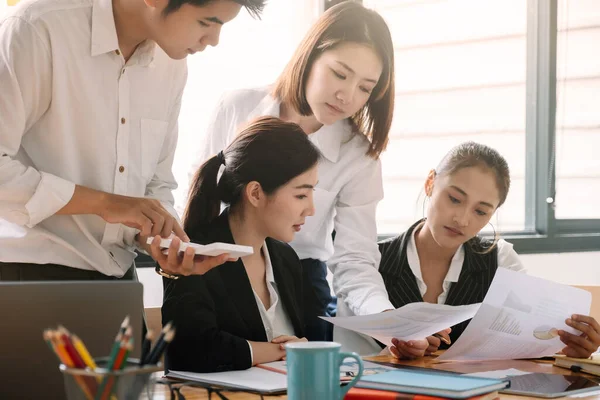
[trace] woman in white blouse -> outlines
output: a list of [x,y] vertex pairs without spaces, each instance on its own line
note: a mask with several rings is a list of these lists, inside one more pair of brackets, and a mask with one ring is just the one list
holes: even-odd
[[[426,217],[412,225],[407,231],[395,238],[380,243],[382,258],[379,270],[383,277],[392,303],[396,309],[414,301],[454,305],[464,305],[482,302],[498,267],[525,272],[524,266],[510,243],[495,237],[493,242],[485,240],[477,235],[490,221],[495,212],[506,200],[510,185],[510,176],[507,162],[497,151],[481,144],[467,142],[453,148],[443,159],[435,170],[431,170],[424,184],[425,193],[429,201]],[[596,321],[589,316],[577,316],[575,321],[567,320],[566,324],[586,334],[581,337],[559,330],[559,335],[567,347],[563,351],[570,356],[587,357],[600,345],[600,330]],[[448,343],[442,343],[439,337],[430,336],[427,340],[403,341],[394,339],[390,351],[399,358],[412,358],[433,353],[439,348],[448,346],[460,336],[470,321],[466,321],[438,334]],[[364,354],[379,352],[382,348],[373,340],[336,327],[335,336],[345,347]]]
[[[375,217],[376,207],[383,196],[380,155],[387,143],[394,107],[394,52],[389,29],[379,14],[353,2],[344,2],[326,11],[309,31],[284,71],[273,87],[232,91],[222,98],[205,135],[206,139],[195,162],[194,167],[224,148],[234,138],[239,126],[256,117],[268,115],[299,124],[324,156],[319,163],[319,182],[315,189],[316,214],[306,220],[306,224],[290,244],[298,254],[313,285],[317,300],[307,311],[308,315],[331,315],[334,308],[326,276],[328,267],[333,273],[333,290],[342,301],[338,304],[339,313],[372,314],[392,308],[381,275],[376,271],[380,258],[376,243],[377,233]],[[311,340],[331,340],[331,325],[315,317],[307,322],[307,337]]]

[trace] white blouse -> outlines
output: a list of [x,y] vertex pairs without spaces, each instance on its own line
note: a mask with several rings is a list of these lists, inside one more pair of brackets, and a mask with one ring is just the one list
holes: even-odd
[[[276,282],[274,276],[273,269],[269,253],[265,242],[261,250],[265,256],[266,277],[266,281],[270,299],[270,307],[267,309],[258,295],[253,289],[254,296],[257,304],[268,342],[270,342],[275,338],[283,335],[294,336],[295,334],[293,326],[289,317],[285,311],[283,304],[280,300]],[[253,360],[252,348],[249,343],[251,358]]]
[[[464,246],[460,246],[453,257],[447,274],[442,284],[443,292],[439,295],[437,304],[445,304],[449,289],[453,283],[458,281],[463,266],[465,253]],[[505,268],[515,271],[521,272],[525,272],[525,268],[518,255],[514,250],[512,244],[501,239],[497,242],[498,252],[498,267]],[[412,272],[416,279],[421,296],[424,296],[427,290],[427,286],[423,280],[420,263],[415,242],[415,236],[418,230],[414,229],[407,245],[407,260]]]

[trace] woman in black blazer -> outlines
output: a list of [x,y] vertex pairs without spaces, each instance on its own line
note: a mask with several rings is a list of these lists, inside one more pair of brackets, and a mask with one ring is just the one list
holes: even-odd
[[[253,246],[254,254],[230,261],[202,275],[183,276],[178,279],[164,278],[163,324],[172,320],[178,333],[166,353],[166,369],[206,372],[245,369],[260,363],[280,360],[285,355],[284,344],[305,337],[303,306],[311,292],[304,289],[302,267],[297,255],[287,244],[301,228],[306,218],[314,213],[313,189],[317,182],[317,164],[320,154],[299,126],[266,116],[248,125],[227,149],[207,161],[196,174],[184,216],[184,228],[194,243],[222,242]],[[228,208],[218,215],[221,202],[228,204]]]

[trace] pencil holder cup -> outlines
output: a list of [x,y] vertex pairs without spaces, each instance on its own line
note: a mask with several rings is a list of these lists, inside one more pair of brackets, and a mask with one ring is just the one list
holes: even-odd
[[154,386],[156,379],[155,373],[163,370],[162,364],[139,366],[139,360],[129,358],[124,369],[117,371],[110,371],[105,368],[108,358],[95,359],[98,368],[95,370],[70,368],[61,363],[59,368],[63,375],[66,395],[66,400],[137,400],[143,394],[145,399],[153,399]]

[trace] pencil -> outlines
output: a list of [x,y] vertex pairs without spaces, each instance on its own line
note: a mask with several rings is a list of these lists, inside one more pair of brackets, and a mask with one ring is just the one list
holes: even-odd
[[270,371],[286,375],[287,374],[285,370],[279,369],[269,366],[262,364],[257,364],[256,367]]
[[127,328],[130,324],[130,318],[128,314],[124,319],[120,327],[119,333],[124,334]]
[[52,342],[52,331],[51,329],[48,329],[44,330],[43,335],[44,340],[52,351],[61,362],[62,362]]
[[433,333],[435,334],[431,335],[439,339],[444,343],[448,345],[452,344],[451,343],[451,340],[438,333]]
[[152,330],[148,330],[144,339],[142,347],[142,351],[139,362],[139,366],[143,366],[143,361],[147,356],[150,351],[153,338],[154,338],[154,334]]
[[[85,369],[87,365],[73,344],[71,336],[69,331],[63,326],[59,326],[59,333],[61,336],[61,338],[65,345],[65,349],[73,362],[74,367],[80,369]],[[98,385],[97,387],[98,382],[97,378],[87,377],[83,377],[83,381],[85,382],[91,393],[95,393],[97,391]]]
[[[106,369],[109,371],[112,371],[114,366],[115,361],[119,354],[121,347],[123,343],[123,339],[127,334],[131,335],[131,327],[128,327],[129,317],[127,316],[121,325],[117,334],[106,365]],[[108,376],[105,376],[101,383],[99,388],[96,392],[95,400],[100,400],[104,394],[104,390],[107,385],[108,381]]]
[[141,363],[143,364],[141,365],[150,364],[150,357],[153,357],[156,349],[159,343],[163,342],[165,336],[167,332],[171,331],[172,323],[168,322],[163,328],[155,344],[154,348],[150,350],[150,353],[146,355],[146,357],[142,359]]
[[60,325],[59,328],[59,333],[64,344],[65,348],[75,367],[83,369],[87,366],[86,365],[82,358],[75,348],[71,340],[68,330]]
[[[51,331],[51,340],[62,363],[69,368],[74,368],[75,366],[69,355],[61,338],[62,334],[57,331]],[[81,390],[85,393],[84,394],[88,400],[93,400],[93,392],[90,388],[87,382],[85,381],[83,376],[73,376]]]
[[168,332],[166,333],[162,342],[158,342],[152,352],[148,358],[147,364],[153,365],[157,364],[165,350],[167,346],[173,339],[175,335],[175,328],[173,328]]
[[89,353],[83,342],[75,335],[73,335],[72,338],[73,345],[80,355],[84,362],[90,369],[94,370],[98,367],[95,362]]
[[[130,338],[127,340],[124,339],[121,343],[121,347],[118,354],[113,366],[114,367],[110,369],[113,371],[123,370],[127,363],[127,359],[128,355],[133,348],[133,338]],[[107,399],[111,393],[113,385],[115,381],[115,376],[110,376],[107,381],[104,390],[102,390],[101,399]]]

